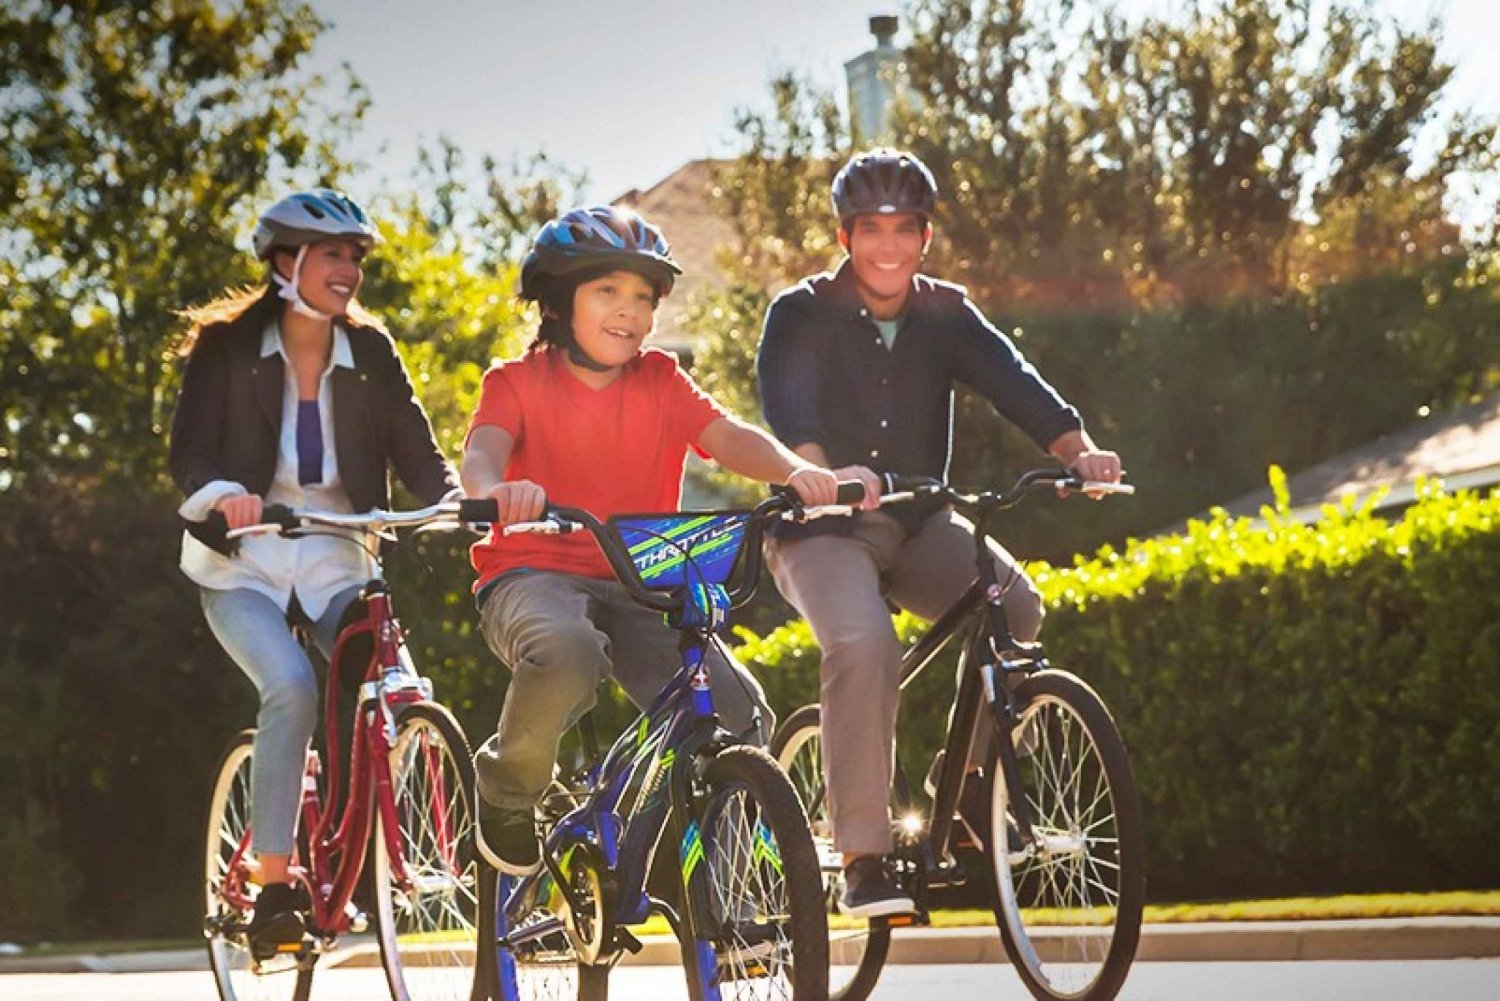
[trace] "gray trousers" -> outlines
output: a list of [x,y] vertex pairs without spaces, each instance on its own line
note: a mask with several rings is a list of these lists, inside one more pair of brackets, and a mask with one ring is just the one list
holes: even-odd
[[[974,546],[969,522],[950,511],[937,512],[912,536],[887,514],[877,511],[859,514],[853,535],[767,541],[767,561],[782,594],[807,620],[822,651],[821,692],[824,768],[836,848],[848,854],[883,854],[893,850],[889,804],[902,646],[896,634],[886,600],[923,618],[935,620],[961,596],[975,577]],[[1005,595],[1003,605],[1014,638],[1025,643],[1036,639],[1045,613],[1040,593],[1010,555],[992,541],[990,548]]]
[[[292,849],[306,755],[317,721],[320,698],[318,679],[307,654],[294,637],[285,612],[270,598],[252,589],[201,590],[201,600],[207,622],[224,649],[255,685],[261,697],[251,764],[251,826],[254,851],[266,854],[289,854]],[[360,586],[354,586],[334,596],[311,630],[314,642],[329,657],[337,637],[337,625],[344,610],[359,594]]]
[[[496,731],[475,754],[477,786],[482,799],[506,813],[530,812],[551,781],[562,733],[595,704],[597,686],[611,676],[638,707],[648,707],[681,666],[677,632],[666,625],[661,614],[637,605],[621,583],[556,572],[530,571],[503,578],[486,596],[481,612],[481,628],[489,647],[513,672]],[[708,661],[715,707],[726,729],[752,743],[766,744],[775,722],[760,685],[742,665],[710,648]]]

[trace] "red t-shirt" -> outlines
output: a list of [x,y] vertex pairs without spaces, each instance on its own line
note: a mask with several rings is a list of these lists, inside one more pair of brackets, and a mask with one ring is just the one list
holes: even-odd
[[[595,391],[568,370],[557,351],[544,349],[493,367],[485,375],[469,432],[480,426],[502,427],[515,441],[505,472],[506,481],[530,480],[545,489],[549,503],[588,510],[602,520],[614,514],[676,511],[679,506],[686,453],[708,425],[726,413],[685,374],[670,353],[648,348],[630,362],[610,385]],[[592,534],[502,536],[496,531],[472,547],[471,558],[477,573],[476,590],[505,571],[518,568],[553,570],[611,580],[613,573]]]

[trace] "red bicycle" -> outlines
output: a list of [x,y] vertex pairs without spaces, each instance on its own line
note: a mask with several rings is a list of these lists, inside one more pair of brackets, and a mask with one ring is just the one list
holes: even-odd
[[[397,527],[464,527],[480,520],[467,502],[438,504],[418,511],[350,515],[266,506],[261,524],[228,533],[230,539],[251,533],[339,534],[370,551],[371,579],[345,614],[327,672],[324,702],[326,762],[316,749],[308,752],[291,873],[304,898],[308,936],[271,954],[252,949],[244,933],[258,890],[249,823],[254,730],[243,731],[231,742],[220,764],[210,803],[205,861],[205,930],[212,969],[222,1001],[270,998],[306,1001],[318,958],[336,947],[340,934],[365,931],[369,920],[352,902],[368,858],[372,860],[377,938],[392,997],[399,1001],[470,997],[477,922],[478,860],[473,847],[472,762],[466,737],[447,709],[432,700],[432,682],[415,673],[370,536],[394,540]],[[340,760],[339,705],[340,677],[362,672],[349,745],[348,790]]]

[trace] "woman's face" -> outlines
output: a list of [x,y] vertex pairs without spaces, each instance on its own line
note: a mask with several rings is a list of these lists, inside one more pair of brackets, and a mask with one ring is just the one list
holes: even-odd
[[[346,312],[349,303],[356,295],[363,279],[362,263],[366,253],[363,242],[350,238],[332,238],[310,244],[304,257],[299,278],[299,290],[303,300],[312,308],[327,315],[340,316]],[[284,252],[277,257],[277,268],[283,276],[289,278],[296,259],[295,252]]]
[[620,270],[579,285],[575,291],[572,321],[573,334],[583,352],[599,363],[613,367],[622,366],[634,357],[653,327],[657,295],[651,283],[635,272]]

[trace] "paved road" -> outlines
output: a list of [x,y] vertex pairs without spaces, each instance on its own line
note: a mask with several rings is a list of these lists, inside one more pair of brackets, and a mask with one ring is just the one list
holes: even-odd
[[[1500,996],[1500,959],[1379,962],[1141,963],[1133,970],[1119,1001],[1265,1001],[1429,1001],[1493,1001]],[[197,1001],[214,997],[208,974],[201,972],[99,975],[93,974],[15,975],[0,978],[0,996],[7,1001]],[[994,1001],[1028,1001],[1028,997],[1009,968],[997,966],[928,966],[889,967],[871,1001],[931,1001],[935,998]],[[683,996],[681,973],[666,967],[620,969],[611,979],[611,1001],[670,1001]],[[316,979],[311,1001],[384,1001],[388,996],[381,972],[372,969],[322,971]]]

